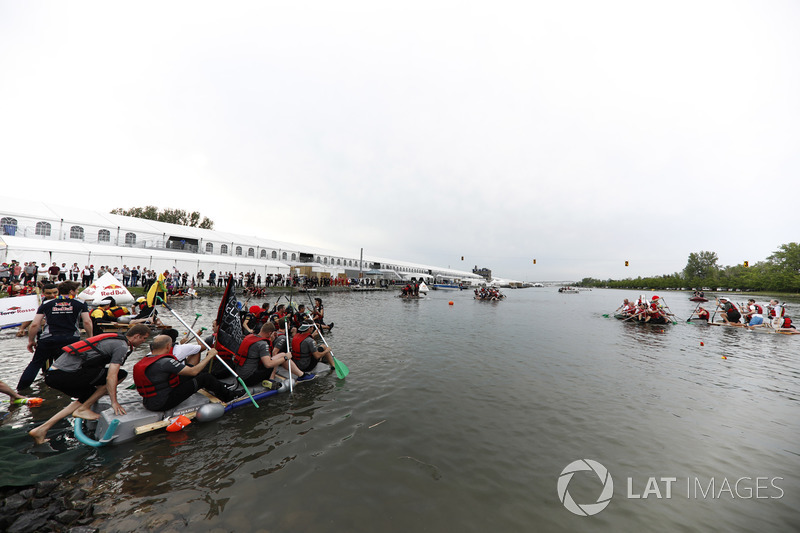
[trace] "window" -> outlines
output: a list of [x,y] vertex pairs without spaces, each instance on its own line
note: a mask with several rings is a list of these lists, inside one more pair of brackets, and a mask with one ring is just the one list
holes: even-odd
[[242,254],[242,248],[241,246],[237,246],[235,249],[235,253],[237,256],[241,256]]
[[207,253],[213,253],[213,247],[214,249],[213,243],[206,243],[205,249]]
[[131,232],[129,232],[125,234],[125,244],[128,245],[135,245],[136,243],[136,234]]
[[323,261],[326,266],[328,263],[328,259],[326,256]]
[[260,254],[260,258],[265,259],[267,255],[267,251],[265,250],[261,250]]
[[272,259],[276,259],[278,258],[278,254],[277,251],[272,251]]
[[291,257],[291,261],[292,259],[293,261],[296,260],[296,254],[294,253],[292,253]]
[[285,260],[287,259],[287,254],[288,253],[284,252],[282,254],[282,259]]
[[18,224],[17,220],[11,217],[3,217],[0,221],[0,226],[2,229],[2,235],[15,235],[17,230]]
[[35,229],[35,234],[43,236],[51,236],[51,227],[50,223],[44,222],[37,222]]
[[102,229],[98,231],[98,242],[110,242],[110,231],[108,230]]
[[337,266],[341,266],[341,259],[337,259]]
[[228,254],[228,246],[224,244],[222,246],[221,244],[220,252],[221,254],[226,255]]
[[248,257],[254,257],[255,253],[254,249],[253,248],[249,248],[248,251]]
[[72,226],[70,229],[70,238],[73,239],[78,239],[83,240],[84,236],[84,228],[80,226]]

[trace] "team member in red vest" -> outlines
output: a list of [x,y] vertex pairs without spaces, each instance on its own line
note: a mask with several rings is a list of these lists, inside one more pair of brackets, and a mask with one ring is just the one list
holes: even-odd
[[174,408],[201,388],[205,389],[224,402],[228,402],[238,397],[243,390],[235,384],[229,388],[212,375],[202,371],[217,353],[213,348],[196,366],[188,366],[176,359],[172,353],[173,345],[172,337],[165,335],[157,335],[151,344],[152,352],[134,365],[133,374],[137,390],[142,397],[144,407],[153,411],[162,411]]
[[148,339],[150,331],[147,326],[140,324],[131,327],[125,335],[109,334],[96,335],[82,341],[78,341],[63,348],[64,353],[54,362],[45,377],[45,383],[52,388],[77,399],[60,411],[45,423],[28,432],[38,444],[46,441],[46,433],[55,423],[69,415],[90,420],[98,419],[99,415],[91,410],[98,399],[108,393],[115,415],[122,415],[126,413],[117,400],[117,384],[127,376],[127,372],[121,368],[130,353]]
[[302,377],[302,372],[298,371],[294,364],[290,363],[290,358],[287,353],[272,354],[272,345],[277,335],[274,323],[267,323],[262,326],[258,334],[252,334],[245,337],[239,348],[238,352],[234,358],[234,369],[247,385],[252,385],[260,383],[269,388],[276,388],[276,382],[272,381],[278,366],[283,366],[287,369],[289,364],[293,365],[292,373]]
[[739,311],[731,301],[726,297],[720,297],[717,305],[721,310],[720,315],[726,324],[735,325],[741,325],[740,323],[741,315]]
[[314,327],[312,323],[307,322],[300,325],[297,330],[297,334],[292,338],[292,356],[295,363],[302,372],[308,372],[314,369],[320,359],[324,359],[333,369],[334,363],[331,354],[331,349],[326,346],[318,346],[313,337]]

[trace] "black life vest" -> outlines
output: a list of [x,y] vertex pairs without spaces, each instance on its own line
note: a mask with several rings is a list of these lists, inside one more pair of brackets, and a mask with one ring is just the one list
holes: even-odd
[[237,354],[233,358],[235,365],[242,367],[247,359],[249,348],[256,343],[260,341],[264,341],[267,342],[268,348],[268,353],[271,352],[271,347],[268,340],[259,336],[254,334],[250,334],[245,337],[239,347]]
[[133,372],[134,381],[137,390],[142,397],[146,398],[156,396],[160,391],[176,387],[181,383],[178,374],[171,374],[169,379],[166,383],[162,382],[157,384],[152,383],[146,375],[146,371],[149,366],[162,358],[167,357],[175,358],[170,349],[170,352],[155,356],[151,355],[145,357],[134,365]]
[[79,356],[87,367],[104,366],[110,363],[111,359],[111,354],[106,354],[99,350],[99,346],[102,341],[113,338],[125,341],[129,348],[126,357],[132,352],[132,348],[125,335],[114,333],[106,333],[104,334],[96,335],[86,339],[75,342],[62,348],[63,352],[73,355]]

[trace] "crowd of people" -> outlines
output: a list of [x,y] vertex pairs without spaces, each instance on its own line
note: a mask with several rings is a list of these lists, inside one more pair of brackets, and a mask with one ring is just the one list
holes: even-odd
[[498,290],[494,288],[481,287],[480,289],[475,288],[474,293],[474,298],[478,300],[485,300],[494,301],[501,300],[506,297]]
[[[30,430],[29,434],[37,444],[47,441],[47,432],[59,421],[69,416],[92,420],[100,417],[92,408],[102,396],[108,395],[115,415],[125,415],[125,410],[117,398],[117,387],[129,374],[123,367],[132,351],[147,341],[154,329],[157,333],[150,345],[150,352],[133,366],[133,381],[146,409],[161,411],[173,408],[203,387],[225,403],[241,396],[244,391],[235,383],[226,386],[221,380],[226,374],[225,366],[213,363],[216,357],[223,359],[247,385],[262,384],[266,389],[277,388],[276,372],[281,366],[299,381],[312,380],[317,362],[324,361],[334,367],[330,348],[317,342],[322,333],[333,329],[334,323],[325,324],[323,300],[317,297],[308,311],[304,305],[267,304],[241,309],[240,316],[243,331],[248,334],[234,353],[217,344],[219,326],[214,322],[211,336],[192,344],[188,334],[178,341],[178,330],[166,328],[159,319],[157,310],[142,296],[135,303],[132,311],[116,303],[113,298],[104,299],[93,309],[76,297],[82,286],[75,280],[65,280],[58,283],[41,283],[43,299],[27,329],[27,349],[33,356],[19,379],[16,390],[0,381],[0,393],[8,394],[14,402],[29,399],[24,394],[42,371],[45,385],[75,399],[44,423]],[[201,354],[210,346],[215,346],[202,359]],[[86,334],[81,341],[81,328]]]
[[797,329],[791,318],[786,315],[786,308],[776,299],[771,299],[768,303],[763,305],[758,303],[752,298],[748,299],[747,303],[740,303],[738,307],[728,296],[720,296],[716,302],[716,307],[713,314],[708,310],[699,305],[690,318],[701,320],[711,321],[717,314],[726,325],[744,327],[751,329],[758,327],[768,327],[780,332],[789,333],[794,333]]
[[630,301],[627,297],[616,311],[617,316],[626,321],[635,321],[644,323],[659,324],[665,324],[672,321],[674,316],[669,309],[664,300],[655,294],[649,302],[645,296],[640,296],[636,301]]

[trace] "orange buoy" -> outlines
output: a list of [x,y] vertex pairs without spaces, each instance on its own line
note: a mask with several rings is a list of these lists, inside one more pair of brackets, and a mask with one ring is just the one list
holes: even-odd
[[701,340],[700,345],[700,346],[704,346],[704,344]]
[[191,424],[191,420],[184,415],[180,415],[172,420],[172,423],[165,429],[169,432],[175,432],[179,431],[190,424]]
[[722,359],[726,359],[727,361],[727,357],[723,355],[722,358]]
[[449,305],[452,306],[454,305],[454,302],[453,301],[449,301]]

